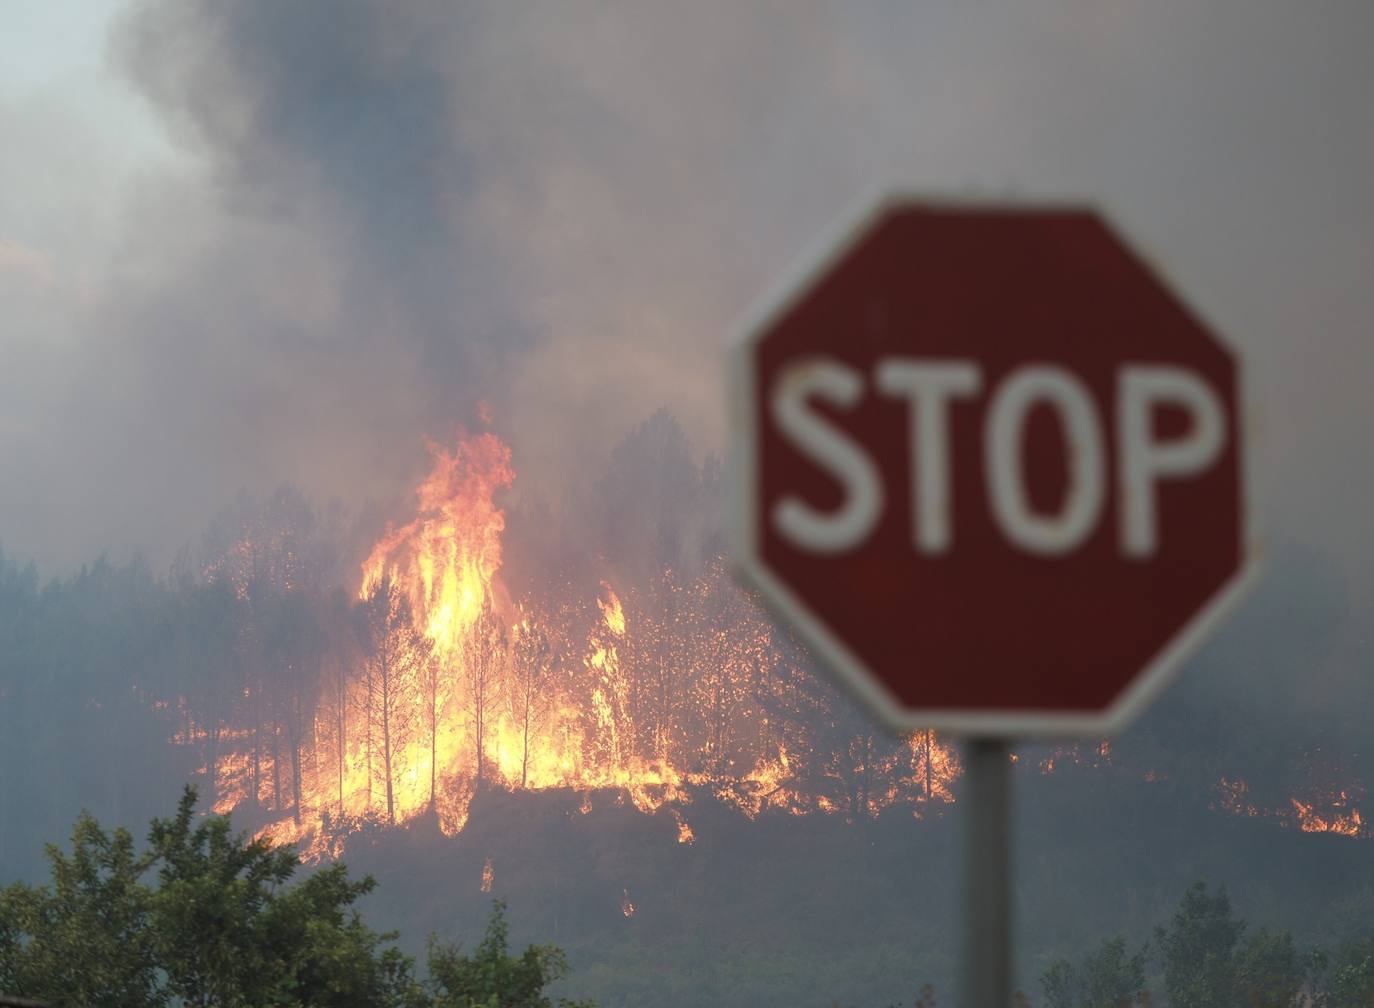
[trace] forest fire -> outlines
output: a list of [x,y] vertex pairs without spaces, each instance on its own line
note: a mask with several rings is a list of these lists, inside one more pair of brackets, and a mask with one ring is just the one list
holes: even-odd
[[1295,827],[1305,833],[1328,833],[1350,837],[1367,837],[1372,835],[1348,789],[1337,788],[1331,793],[1307,795],[1309,801],[1290,796],[1286,805],[1271,809],[1253,800],[1250,787],[1244,780],[1222,777],[1216,788],[1218,798],[1211,807],[1230,814],[1253,818],[1270,818],[1287,827]]
[[581,791],[586,812],[596,791],[612,791],[644,814],[669,806],[678,843],[696,840],[682,808],[706,794],[753,818],[767,810],[872,817],[900,805],[919,818],[952,802],[959,761],[946,741],[928,730],[895,740],[848,713],[827,686],[802,669],[798,646],[780,639],[715,558],[689,578],[667,569],[650,584],[615,587],[605,578],[584,597],[571,590],[513,600],[501,579],[504,516],[496,497],[515,480],[509,450],[493,433],[462,437],[452,451],[431,444],[432,470],[417,488],[417,512],[409,522],[387,529],[367,555],[353,602],[330,607],[309,594],[298,545],[288,534],[270,533],[234,546],[205,576],[229,581],[247,613],[235,645],[247,674],[241,694],[198,716],[187,710],[179,741],[202,747],[218,810],[248,807],[269,820],[261,832],[275,840],[303,842],[307,858],[332,857],[347,834],[370,823],[390,826],[428,815],[450,836],[465,827],[473,797],[484,789]]
[[[478,793],[564,790],[583,816],[607,801],[668,818],[665,835],[688,847],[698,839],[688,814],[694,800],[718,801],[747,817],[820,814],[859,820],[897,813],[922,819],[951,805],[961,765],[949,741],[927,730],[896,737],[877,730],[809,670],[805,651],[768,621],[732,580],[719,557],[706,556],[691,573],[669,567],[638,581],[599,570],[582,579],[551,577],[513,598],[501,574],[507,517],[497,500],[515,479],[509,448],[494,434],[461,437],[452,449],[431,444],[432,471],[417,487],[415,516],[385,531],[366,554],[349,599],[330,598],[313,566],[293,500],[280,499],[258,524],[238,530],[202,569],[202,578],[232,598],[230,627],[222,630],[225,668],[167,708],[179,724],[173,740],[196,751],[219,811],[241,810],[273,841],[299,843],[307,860],[336,857],[354,832],[429,819],[448,836],[463,830]],[[1357,786],[1319,784],[1347,778],[1338,768],[1312,766],[1294,797],[1257,800],[1242,780],[1223,780],[1212,803],[1219,812],[1263,818],[1300,831],[1366,836]],[[1102,741],[1058,747],[1030,765],[1047,775],[1068,767],[1135,773]]]
[[1290,799],[1300,829],[1304,832],[1327,832],[1347,836],[1359,836],[1366,835],[1361,815],[1358,809],[1340,810],[1347,805],[1348,799],[1345,792],[1341,792],[1337,803],[1338,809],[1329,814],[1323,814],[1317,811],[1313,803],[1305,803],[1295,799]]

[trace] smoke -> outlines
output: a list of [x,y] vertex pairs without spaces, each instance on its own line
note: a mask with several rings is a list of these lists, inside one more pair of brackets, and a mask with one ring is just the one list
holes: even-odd
[[[1125,9],[1073,1],[981,5],[659,4],[221,3],[153,0],[129,8],[110,38],[111,65],[140,95],[177,149],[105,202],[110,249],[50,340],[31,322],[8,348],[0,530],[12,551],[61,567],[111,547],[167,556],[241,487],[261,494],[288,479],[320,499],[401,501],[425,466],[423,439],[478,425],[481,401],[514,447],[518,490],[559,500],[569,487],[605,469],[616,443],[662,406],[680,421],[698,457],[724,448],[719,350],[731,322],[813,236],[864,193],[888,181],[941,191],[1097,197],[1246,353],[1260,439],[1253,473],[1266,523],[1360,571],[1374,546],[1361,502],[1374,494],[1368,467],[1352,466],[1374,406],[1363,390],[1373,293],[1360,279],[1374,255],[1374,204],[1363,196],[1374,150],[1365,109],[1369,7],[1350,3],[1316,19],[1283,5],[1165,3]],[[14,284],[61,286],[43,248],[6,241],[0,274]],[[75,171],[67,151],[28,152],[29,158]]]

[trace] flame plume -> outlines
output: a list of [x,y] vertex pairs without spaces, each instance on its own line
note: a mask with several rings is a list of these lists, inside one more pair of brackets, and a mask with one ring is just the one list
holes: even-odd
[[364,563],[359,598],[366,600],[387,577],[403,586],[418,626],[432,642],[440,661],[450,662],[461,653],[486,605],[491,603],[492,581],[501,564],[501,534],[505,526],[504,514],[495,504],[494,495],[514,482],[509,448],[491,433],[465,438],[451,454],[436,444],[429,445],[435,468],[417,489],[420,513],[409,524],[387,531]]

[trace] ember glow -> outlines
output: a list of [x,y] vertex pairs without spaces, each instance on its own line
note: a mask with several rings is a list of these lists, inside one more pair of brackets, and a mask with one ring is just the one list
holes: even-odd
[[1248,783],[1240,779],[1223,777],[1215,788],[1217,797],[1211,806],[1216,810],[1250,818],[1272,819],[1282,825],[1308,833],[1328,833],[1350,837],[1368,837],[1372,832],[1364,821],[1350,787],[1313,787],[1302,798],[1290,796],[1285,804],[1273,808],[1256,800]]
[[[800,649],[783,640],[728,575],[719,557],[690,578],[666,569],[648,585],[615,585],[608,579],[538,597],[512,598],[501,577],[505,516],[497,500],[515,479],[509,449],[494,434],[463,436],[453,450],[431,444],[432,472],[418,485],[415,517],[383,532],[362,565],[354,600],[346,613],[328,613],[318,620],[325,646],[285,648],[286,667],[270,669],[261,640],[237,642],[257,672],[213,726],[185,724],[176,741],[202,747],[219,811],[248,807],[269,820],[260,832],[274,840],[301,842],[307,859],[335,856],[346,834],[371,824],[388,827],[429,815],[450,836],[464,829],[474,796],[484,789],[565,789],[582,795],[580,812],[589,812],[599,792],[649,815],[667,807],[678,844],[695,843],[689,808],[700,797],[722,802],[753,818],[765,812],[873,817],[895,808],[921,818],[952,803],[959,759],[946,740],[929,731],[894,739],[839,711],[834,693],[800,666]],[[251,573],[232,581],[240,601],[252,607],[268,581],[275,605],[289,607],[303,579],[290,562],[254,563]],[[290,539],[253,530],[205,574],[225,579],[260,554],[289,554]]]
[[1042,774],[1051,774],[1058,768],[1067,764],[1080,767],[1087,766],[1100,768],[1112,765],[1111,743],[1107,740],[1102,740],[1089,745],[1077,744],[1055,747],[1049,755],[1040,760],[1039,769]]
[[1295,798],[1290,800],[1300,829],[1305,832],[1328,832],[1346,836],[1358,836],[1365,835],[1364,825],[1358,809],[1348,807],[1348,796],[1342,791],[1338,799],[1326,813],[1321,812],[1311,803],[1304,803]]

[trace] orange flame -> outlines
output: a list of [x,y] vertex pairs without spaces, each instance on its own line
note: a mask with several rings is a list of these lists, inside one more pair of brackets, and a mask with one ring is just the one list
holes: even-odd
[[670,810],[676,825],[678,843],[684,845],[690,845],[694,844],[695,838],[694,832],[686,821],[680,810],[674,808]]
[[1216,788],[1219,798],[1211,807],[1234,815],[1255,818],[1271,818],[1286,826],[1295,826],[1304,833],[1329,833],[1351,837],[1369,836],[1369,831],[1349,791],[1343,787],[1332,792],[1321,788],[1315,789],[1324,793],[1324,797],[1314,797],[1306,801],[1293,797],[1288,798],[1288,807],[1271,809],[1258,804],[1252,799],[1249,785],[1244,780],[1222,777]]
[[417,489],[420,513],[413,521],[384,535],[362,566],[363,578],[358,597],[366,601],[386,577],[397,582],[405,591],[418,626],[433,641],[441,658],[452,659],[470,636],[485,603],[490,601],[492,580],[501,564],[501,534],[505,525],[504,514],[494,503],[494,494],[514,482],[509,448],[490,432],[461,441],[452,454],[437,445],[429,445],[435,468]]
[[1290,799],[1300,829],[1304,832],[1324,832],[1353,837],[1361,836],[1364,832],[1364,826],[1359,809],[1351,808],[1347,811],[1339,811],[1347,805],[1349,799],[1347,794],[1343,789],[1333,803],[1335,811],[1325,815],[1317,811],[1313,803],[1304,803],[1295,798]]

